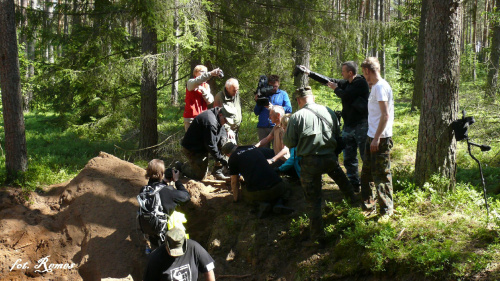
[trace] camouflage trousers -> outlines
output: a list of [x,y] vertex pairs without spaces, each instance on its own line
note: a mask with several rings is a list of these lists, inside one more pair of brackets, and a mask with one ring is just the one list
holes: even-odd
[[367,136],[368,126],[367,120],[363,120],[363,121],[355,126],[351,127],[344,125],[342,133],[342,137],[345,144],[346,145],[343,151],[344,163],[346,170],[346,174],[349,180],[354,187],[359,193],[360,179],[359,177],[358,160],[357,154],[358,148],[360,157],[363,160],[365,148],[365,144]]
[[353,188],[344,172],[339,165],[337,157],[332,154],[330,155],[314,155],[304,156],[300,162],[301,168],[301,184],[307,203],[308,216],[310,220],[310,235],[312,240],[325,237],[321,208],[322,200],[322,174],[326,173],[336,182],[344,196],[352,200],[354,196]]
[[367,209],[375,209],[375,199],[377,200],[380,206],[380,214],[393,214],[393,194],[392,177],[390,169],[390,151],[393,146],[393,142],[391,137],[380,139],[379,150],[374,153],[370,153],[370,146],[373,138],[367,137],[365,145],[365,157],[361,175],[361,191],[363,200]]

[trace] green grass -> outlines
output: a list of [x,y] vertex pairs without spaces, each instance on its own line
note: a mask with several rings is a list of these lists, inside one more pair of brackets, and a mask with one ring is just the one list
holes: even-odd
[[[54,115],[50,113],[46,114],[42,114],[26,113],[25,118],[26,137],[28,156],[28,169],[23,177],[16,183],[24,189],[31,190],[47,185],[62,182],[71,179],[82,169],[89,159],[96,156],[102,150],[113,154],[113,146],[111,142],[92,140],[86,136],[75,132],[67,128],[63,118]],[[6,177],[5,170],[5,156],[0,157],[0,181],[4,182]]]
[[[455,193],[440,193],[436,191],[441,183],[442,179],[434,178],[435,183],[430,183],[421,188],[411,188],[395,193],[396,203],[396,213],[392,219],[387,222],[378,222],[376,217],[372,219],[365,219],[359,208],[352,208],[346,203],[328,203],[324,215],[327,236],[330,241],[328,255],[324,255],[314,263],[299,263],[299,272],[320,272],[322,277],[332,276],[343,277],[359,275],[386,275],[402,280],[410,274],[417,276],[424,276],[431,280],[467,280],[489,268],[496,268],[496,278],[500,277],[499,263],[500,255],[500,200],[490,200],[491,212],[490,223],[486,225],[486,213],[482,203],[482,195],[464,184],[459,184]],[[298,221],[293,221],[290,228],[297,229]]]

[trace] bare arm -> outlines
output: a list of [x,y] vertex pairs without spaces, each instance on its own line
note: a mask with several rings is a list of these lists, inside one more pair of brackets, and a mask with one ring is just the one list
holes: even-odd
[[190,91],[194,90],[196,88],[204,82],[208,81],[212,76],[216,76],[219,75],[220,71],[220,69],[218,68],[209,72],[205,72],[197,77],[190,79],[187,82],[187,89]]
[[205,279],[207,281],[213,281],[217,280],[215,278],[214,272],[212,269],[211,271],[204,273]]
[[233,202],[238,202],[239,200],[239,187],[240,189],[239,176],[237,175],[231,175],[231,186],[233,194]]
[[[266,137],[261,140],[256,144],[254,145],[257,147],[261,147],[259,146],[266,145],[268,143],[272,140],[273,140],[274,136],[274,134],[272,130],[271,133]],[[274,131],[274,128],[273,129]]]
[[274,163],[275,162],[282,157],[288,153],[289,151],[288,147],[284,146],[282,150],[280,152],[270,159],[270,164]]
[[375,152],[379,150],[380,138],[380,136],[385,129],[389,119],[388,105],[388,101],[380,101],[378,102],[381,112],[381,117],[375,134],[370,146],[370,150],[371,152]]

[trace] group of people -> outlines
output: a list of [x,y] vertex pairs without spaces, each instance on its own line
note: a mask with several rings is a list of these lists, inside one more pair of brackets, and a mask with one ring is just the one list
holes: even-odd
[[[238,146],[238,137],[242,120],[239,84],[235,78],[228,79],[223,90],[213,96],[207,83],[210,78],[219,75],[221,69],[215,69],[209,72],[205,66],[195,66],[192,79],[187,82],[184,117],[185,136],[181,142],[182,150],[187,159],[186,163],[176,162],[175,166],[184,176],[201,181],[208,173],[209,155],[216,161],[211,174],[217,179],[230,181],[234,202],[244,200],[255,204],[258,217],[262,218],[271,212],[280,214],[294,212],[286,205],[291,189],[279,175],[286,171],[299,177],[308,206],[307,213],[310,220],[310,235],[306,244],[323,245],[325,237],[321,212],[322,196],[322,175],[326,173],[335,181],[345,198],[353,203],[359,202],[357,193],[361,193],[362,207],[369,213],[376,213],[378,203],[380,216],[389,217],[394,213],[392,182],[390,167],[390,151],[393,145],[392,136],[392,126],[394,119],[394,101],[391,86],[380,76],[380,65],[377,58],[369,57],[361,65],[363,75],[359,75],[357,66],[352,60],[342,64],[342,79],[333,79],[312,71],[304,66],[299,66],[300,71],[311,78],[331,88],[341,100],[344,125],[341,130],[341,123],[335,112],[329,108],[315,103],[311,87],[298,88],[292,96],[297,102],[299,109],[292,115],[292,108],[288,94],[280,88],[279,76],[273,75],[268,76],[268,84],[273,88],[269,100],[269,106],[255,105],[254,112],[259,118],[257,126],[259,141],[255,145]],[[195,264],[201,272],[205,272],[208,280],[213,277],[213,261],[198,243],[174,241],[169,229],[165,248],[154,256],[173,257],[171,248],[195,256],[204,262]],[[338,162],[338,148],[342,142],[345,146],[343,150],[345,174]],[[157,261],[152,267],[165,266],[166,261]],[[360,176],[358,154],[363,163]]]
[[[309,213],[311,240],[320,244],[324,243],[324,232],[321,211],[321,175],[326,173],[336,182],[343,194],[353,202],[358,201],[354,193],[361,191],[362,207],[369,213],[376,213],[378,201],[380,216],[385,219],[394,213],[392,179],[390,168],[390,151],[393,145],[392,136],[392,127],[394,119],[394,100],[391,86],[380,76],[380,65],[377,58],[369,57],[361,65],[363,76],[358,74],[356,63],[349,61],[342,64],[342,79],[333,79],[311,71],[304,66],[299,66],[301,71],[313,79],[330,87],[341,100],[344,123],[342,134],[344,162],[347,176],[341,169],[334,151],[340,140],[334,138],[339,135],[338,119],[334,112],[329,108],[315,104],[310,86],[296,90],[296,97],[300,110],[291,116],[283,143],[289,147],[297,147],[297,155],[301,156],[301,183],[307,200],[310,205],[308,209]],[[359,176],[358,161],[358,151],[363,162],[361,176]]]

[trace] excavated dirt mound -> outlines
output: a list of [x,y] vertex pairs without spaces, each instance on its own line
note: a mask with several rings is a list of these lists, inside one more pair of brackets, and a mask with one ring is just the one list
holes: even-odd
[[[101,153],[98,157],[91,159],[78,176],[69,182],[49,187],[43,192],[24,195],[17,189],[2,190],[0,196],[0,217],[2,222],[0,228],[0,280],[95,280],[106,278],[126,278],[141,281],[142,272],[146,259],[140,233],[136,229],[135,215],[138,207],[136,197],[141,187],[147,183],[144,169],[105,153]],[[214,188],[190,180],[185,185],[192,195],[193,201],[182,207],[192,210],[198,209],[203,205],[208,205],[204,216],[189,218],[192,224],[198,220],[205,220],[224,205],[221,201],[230,201],[228,192],[215,192]],[[208,237],[210,229],[192,227],[191,237],[202,236]],[[211,204],[205,203],[215,197],[219,198]],[[208,221],[204,225],[208,225],[212,222]]]
[[[136,197],[140,189],[146,182],[144,169],[105,153],[101,152],[99,156],[91,159],[78,176],[69,182],[48,187],[43,192],[23,194],[17,189],[5,189],[0,192],[0,280],[141,280],[148,257],[144,254],[145,245],[137,228],[135,217],[138,207]],[[299,183],[292,184],[293,194],[289,204],[297,210],[294,214],[281,216],[272,215],[265,219],[258,219],[246,203],[233,203],[231,195],[224,184],[218,185],[182,179],[192,197],[191,201],[179,207],[179,211],[185,213],[188,220],[186,227],[190,237],[205,247],[216,261],[215,272],[217,279],[236,280],[294,280],[298,263],[316,253],[297,247],[301,237],[291,238],[286,235],[291,220],[304,212],[305,204]],[[339,199],[340,193],[337,189],[326,190],[325,199]]]

